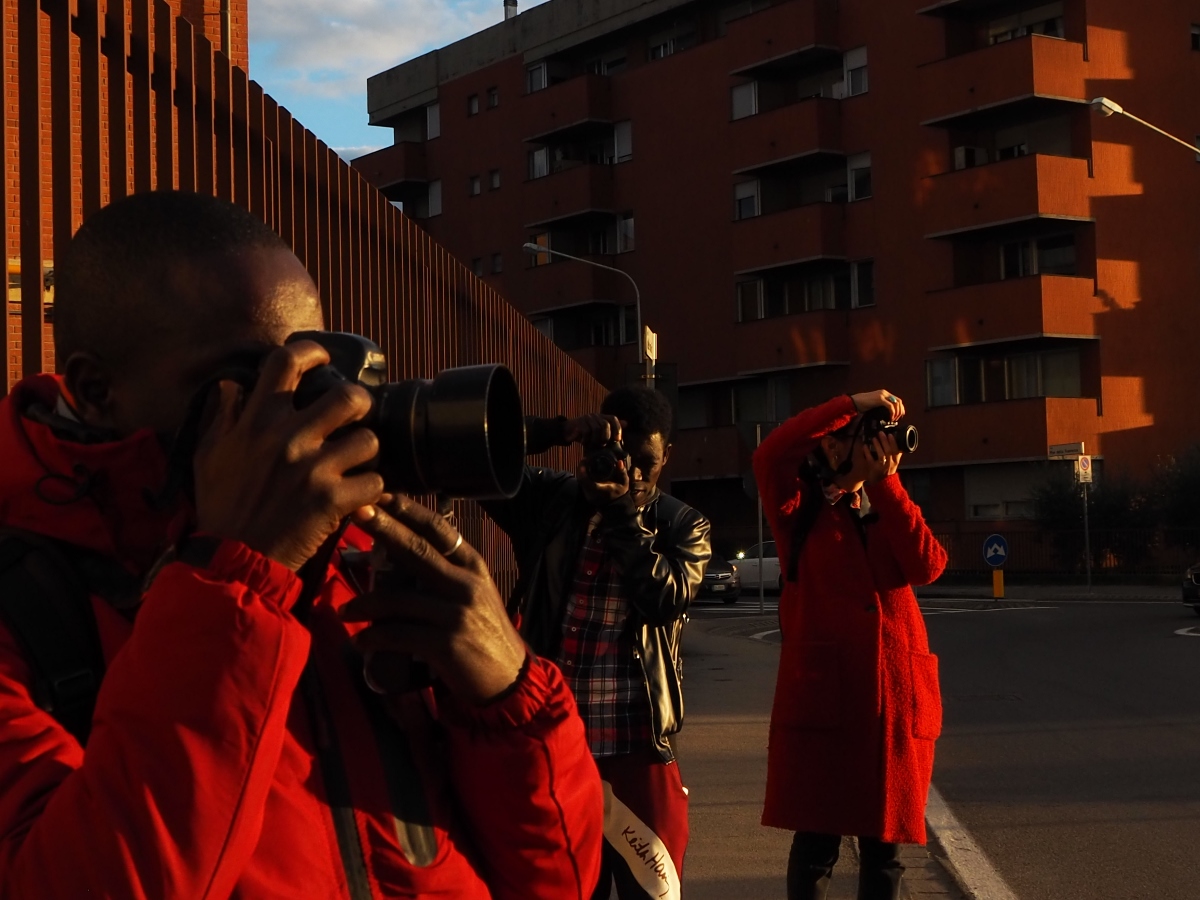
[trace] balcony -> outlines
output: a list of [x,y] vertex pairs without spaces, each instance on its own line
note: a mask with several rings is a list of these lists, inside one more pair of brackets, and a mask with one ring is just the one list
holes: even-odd
[[734,73],[743,74],[766,64],[789,62],[801,63],[806,55],[840,57],[837,6],[835,0],[804,0],[804,2],[785,2],[729,23],[726,40],[729,70]]
[[996,4],[994,0],[916,0],[916,13],[921,14],[940,16],[958,15],[976,11]]
[[772,214],[746,219],[735,223],[733,228],[732,259],[735,272],[739,274],[821,258],[845,258],[845,203],[815,203]]
[[575,349],[567,352],[571,357],[599,382],[610,390],[628,383],[630,372],[638,366],[638,349],[636,343],[616,346],[598,346]]
[[917,205],[922,211],[925,234],[931,238],[944,237],[1040,218],[1074,221],[1091,221],[1089,164],[1085,158],[1031,155],[998,163],[946,173],[924,179]]
[[753,374],[782,369],[847,364],[850,358],[848,316],[846,310],[824,310],[743,323],[737,326],[732,348],[736,370],[740,375]]
[[394,192],[406,184],[427,182],[427,177],[425,144],[417,142],[402,142],[378,150],[353,160],[352,165],[373,185],[391,198],[389,191]]
[[524,183],[521,195],[523,220],[532,228],[569,218],[595,212],[613,212],[613,166],[599,164],[579,164]]
[[1101,425],[1095,398],[1032,398],[1019,400],[929,409],[913,419],[921,430],[920,462],[923,466],[990,461],[1046,459],[1049,445],[1084,441],[1089,448],[1098,447]]
[[927,125],[968,125],[971,119],[990,114],[995,108],[1017,104],[1039,105],[1086,102],[1086,67],[1083,44],[1041,35],[1032,35],[921,66],[919,71],[922,120]]
[[606,76],[589,74],[570,79],[542,90],[525,95],[521,100],[526,142],[541,143],[554,138],[561,138],[572,129],[595,123],[611,123],[611,80]]
[[1096,315],[1104,311],[1103,302],[1095,295],[1094,280],[1090,278],[1052,275],[1041,275],[933,292],[926,296],[923,319],[928,328],[926,340],[931,349],[942,349],[1044,336],[1097,337]]
[[839,101],[823,98],[815,98],[738,120],[731,124],[733,172],[738,173],[815,153],[842,153],[841,107]]
[[673,440],[670,471],[672,477],[681,480],[690,479],[737,477],[750,468],[750,449],[742,439],[737,425],[677,430]]
[[[634,303],[633,289],[628,280],[617,273],[571,261],[559,261],[510,273],[505,276],[506,297],[526,315],[595,302],[625,305]],[[613,257],[593,257],[597,261],[609,266],[613,264]]]

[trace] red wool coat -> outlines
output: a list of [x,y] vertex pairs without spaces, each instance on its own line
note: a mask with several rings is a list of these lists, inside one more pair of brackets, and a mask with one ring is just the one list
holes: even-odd
[[[847,503],[824,505],[801,550],[797,580],[786,584],[779,604],[783,643],[770,729],[767,792],[762,824],[791,830],[874,837],[897,843],[925,843],[924,811],[941,717],[936,657],[929,653],[925,627],[910,585],[928,584],[941,574],[947,558],[895,474],[866,489],[875,519],[867,519],[865,547]],[[850,398],[843,396],[801,413],[774,431],[754,455],[754,470],[781,560],[788,560],[801,497],[807,489],[797,471],[822,436],[847,424],[855,413]]]
[[[354,662],[346,660],[347,634],[335,611],[355,594],[334,566],[305,624],[291,613],[301,587],[294,573],[239,543],[224,541],[205,567],[175,561],[160,570],[132,622],[98,597],[92,600],[107,665],[86,750],[31,699],[31,669],[11,633],[0,627],[0,897],[44,900],[194,898],[342,900],[350,896],[348,872],[358,867],[372,897],[472,900],[587,900],[599,873],[603,801],[599,778],[569,689],[553,664],[535,659],[514,693],[481,709],[432,691],[373,701]],[[148,432],[114,443],[75,444],[21,413],[32,400],[52,408],[59,389],[51,377],[23,381],[0,405],[0,526],[31,530],[106,554],[138,572],[157,557],[168,524],[144,499],[163,482],[163,454]],[[342,848],[317,746],[336,747],[344,806],[358,846]],[[326,709],[305,702],[300,675],[311,659]],[[432,841],[416,841],[397,815],[424,806],[406,821],[432,827]],[[381,721],[389,716],[402,721],[411,758]],[[362,547],[370,539],[352,531],[347,539]]]

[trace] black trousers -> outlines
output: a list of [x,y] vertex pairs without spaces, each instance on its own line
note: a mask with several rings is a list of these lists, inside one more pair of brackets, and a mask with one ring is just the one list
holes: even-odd
[[[816,833],[797,832],[794,837],[789,857],[787,877],[787,900],[825,900],[834,867],[839,859],[841,836]],[[857,900],[898,900],[904,867],[900,861],[898,844],[886,843],[872,837],[859,837],[860,867]]]

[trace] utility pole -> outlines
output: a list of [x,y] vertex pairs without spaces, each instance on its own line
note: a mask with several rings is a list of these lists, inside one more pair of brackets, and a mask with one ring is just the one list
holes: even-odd
[[[758,612],[762,616],[765,612],[764,547],[763,509],[761,489],[755,491],[757,499],[757,516],[759,563],[758,575],[759,585],[759,605]],[[756,448],[760,447],[762,442],[762,423],[756,423]]]

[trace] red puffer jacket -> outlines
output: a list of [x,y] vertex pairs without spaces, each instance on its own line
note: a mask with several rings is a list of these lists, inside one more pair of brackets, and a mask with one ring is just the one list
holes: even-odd
[[[289,612],[301,588],[293,573],[236,542],[224,542],[202,569],[176,561],[158,573],[132,622],[99,598],[93,602],[107,665],[86,750],[31,700],[31,673],[11,634],[0,628],[0,897],[45,900],[96,898],[349,898],[353,882],[374,898],[589,898],[599,871],[603,802],[598,775],[572,698],[555,666],[535,658],[515,692],[488,708],[468,708],[432,690],[386,702],[363,690],[361,673],[347,657],[347,633],[334,611],[354,594],[334,568],[305,625]],[[147,505],[148,491],[163,483],[162,453],[149,433],[114,443],[84,444],[62,440],[48,427],[21,414],[34,401],[52,408],[59,393],[55,379],[42,376],[22,382],[0,406],[0,526],[23,528],[108,554],[133,571],[144,571],[163,545],[167,523]]]
[[[847,503],[824,504],[801,550],[796,581],[786,583],[779,605],[783,642],[769,738],[767,795],[762,823],[791,830],[873,837],[894,843],[925,843],[924,811],[941,717],[936,657],[930,655],[924,623],[910,585],[928,584],[941,574],[947,558],[895,474],[866,489],[873,514],[865,519],[865,546]],[[821,437],[851,422],[855,406],[846,396],[798,414],[771,433],[754,455],[754,469],[782,561],[790,558],[801,499],[812,502],[798,470]]]

